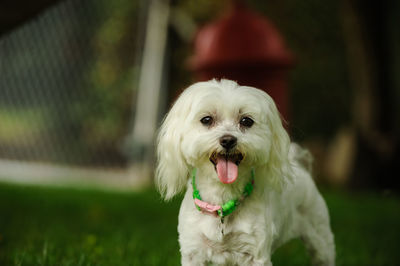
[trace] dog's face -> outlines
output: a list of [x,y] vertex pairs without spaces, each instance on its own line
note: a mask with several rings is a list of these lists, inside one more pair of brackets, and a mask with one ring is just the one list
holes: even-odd
[[[187,180],[188,172],[191,168],[212,168],[215,172],[214,178],[225,184],[234,183],[240,175],[240,169],[248,169],[252,167],[265,167],[271,164],[271,168],[279,168],[285,155],[289,141],[286,133],[282,126],[280,118],[272,99],[264,92],[255,88],[238,86],[235,82],[226,80],[220,82],[214,81],[197,83],[186,89],[176,102],[161,127],[158,144],[158,157],[157,180],[161,191],[168,199],[183,188]],[[271,173],[276,175],[280,173]]]
[[[221,182],[226,184],[235,182],[238,176],[238,169],[244,166],[255,166],[267,162],[271,145],[272,133],[267,119],[268,103],[263,92],[252,88],[240,87],[233,83],[228,83],[224,86],[209,84],[185,95],[190,97],[192,102],[190,111],[182,116],[182,126],[185,132],[182,136],[181,148],[184,158],[189,165],[199,168],[210,167],[214,168]],[[190,94],[196,94],[193,99]]]

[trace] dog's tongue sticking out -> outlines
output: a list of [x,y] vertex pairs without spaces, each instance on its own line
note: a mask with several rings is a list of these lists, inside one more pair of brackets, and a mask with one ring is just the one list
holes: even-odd
[[224,158],[220,157],[217,160],[216,168],[218,176],[221,182],[225,184],[229,184],[234,182],[237,179],[238,175],[238,166],[233,162]]

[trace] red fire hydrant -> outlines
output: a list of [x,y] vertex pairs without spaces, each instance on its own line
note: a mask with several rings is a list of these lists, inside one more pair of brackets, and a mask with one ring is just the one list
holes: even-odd
[[195,55],[189,59],[189,66],[195,73],[196,79],[201,80],[208,80],[214,78],[225,78],[235,80],[241,85],[246,85],[259,88],[267,92],[275,101],[279,110],[285,119],[289,119],[287,79],[287,71],[293,64],[292,56],[286,48],[283,40],[277,29],[265,18],[248,9],[241,2],[236,2],[222,17],[200,29],[196,36],[194,44]]

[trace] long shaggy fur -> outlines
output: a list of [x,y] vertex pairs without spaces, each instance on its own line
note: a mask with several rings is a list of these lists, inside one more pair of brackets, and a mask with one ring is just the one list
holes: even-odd
[[[250,87],[240,86],[235,82],[227,80],[213,81],[199,82],[187,88],[177,100],[163,122],[158,137],[157,151],[158,161],[156,172],[156,184],[162,196],[167,200],[186,189],[186,193],[180,209],[178,230],[182,257],[182,265],[206,265],[210,263],[217,265],[272,265],[270,259],[272,252],[285,242],[295,237],[301,237],[312,256],[313,265],[334,265],[335,255],[333,236],[329,223],[329,215],[324,201],[318,192],[310,175],[311,155],[296,144],[291,144],[273,100],[263,91]],[[198,211],[193,203],[191,182],[188,174],[197,167],[196,184],[204,200],[215,205],[220,205],[232,199],[240,197],[245,185],[251,178],[251,169],[255,170],[254,192],[231,214],[222,219]],[[219,179],[214,166],[210,161],[211,154],[225,151],[218,140],[225,135],[233,136],[238,140],[235,150],[243,155],[243,159],[239,166],[238,177],[233,184],[223,184]],[[253,118],[254,123],[250,128],[243,128],[238,121],[244,116]],[[199,121],[206,116],[214,117],[213,125],[206,126]]]

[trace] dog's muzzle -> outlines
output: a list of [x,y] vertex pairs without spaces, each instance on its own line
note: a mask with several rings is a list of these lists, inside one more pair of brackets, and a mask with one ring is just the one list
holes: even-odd
[[[219,178],[222,183],[227,184],[233,183],[237,179],[238,173],[238,167],[243,159],[243,154],[238,151],[229,150],[229,152],[225,151],[219,153],[215,152],[211,155],[209,159],[214,165],[216,171]],[[236,147],[236,142],[235,145]]]

